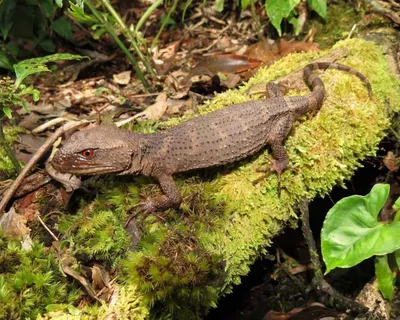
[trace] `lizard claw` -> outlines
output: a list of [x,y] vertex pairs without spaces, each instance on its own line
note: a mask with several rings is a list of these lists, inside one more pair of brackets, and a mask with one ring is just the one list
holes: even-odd
[[[142,213],[140,219],[141,222],[148,216],[152,213],[158,210],[151,200],[147,200],[149,201],[140,202],[129,209],[128,208],[128,213],[129,211],[133,211],[135,210],[137,212],[132,213],[125,223],[125,229],[129,224],[129,223],[141,213]],[[165,219],[158,215],[156,215],[156,217],[162,220],[164,220]]]
[[283,172],[287,169],[291,169],[297,172],[298,172],[298,168],[291,166],[289,166],[285,160],[281,162],[274,159],[271,160],[272,164],[271,167],[268,169],[259,168],[255,171],[259,172],[263,172],[264,174],[260,177],[253,181],[253,185],[255,185],[266,178],[273,172],[277,173],[278,183],[278,197],[280,197],[281,191],[281,176]]

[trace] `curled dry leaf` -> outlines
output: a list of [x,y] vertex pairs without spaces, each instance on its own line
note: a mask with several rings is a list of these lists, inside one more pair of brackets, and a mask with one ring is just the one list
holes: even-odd
[[145,120],[153,120],[155,121],[160,119],[164,114],[167,108],[167,97],[166,92],[162,92],[157,98],[155,103],[146,108],[147,109],[127,119],[122,120],[117,122],[116,125],[119,127],[136,119]]
[[29,234],[30,230],[26,225],[27,220],[23,215],[17,214],[13,206],[9,211],[4,214],[0,219],[0,225],[8,234],[16,236],[21,236]]

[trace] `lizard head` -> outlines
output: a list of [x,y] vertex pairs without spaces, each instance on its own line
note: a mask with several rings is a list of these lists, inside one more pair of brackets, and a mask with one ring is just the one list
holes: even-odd
[[140,136],[127,130],[123,130],[119,129],[115,126],[105,125],[101,125],[94,128],[80,131],[73,134],[55,154],[51,163],[56,170],[62,173],[68,173],[76,175],[92,175],[110,173],[118,173],[122,174],[127,170],[132,174],[140,172]]

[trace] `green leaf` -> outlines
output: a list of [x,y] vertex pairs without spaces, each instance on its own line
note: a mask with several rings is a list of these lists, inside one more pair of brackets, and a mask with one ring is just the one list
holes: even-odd
[[23,108],[26,112],[30,112],[30,111],[25,100],[22,100],[20,101],[23,107]]
[[63,6],[63,0],[55,0],[55,2],[59,8],[62,8]]
[[320,16],[324,19],[326,19],[327,11],[327,1],[325,0],[308,0],[308,1],[310,8],[317,12],[319,16]]
[[299,19],[295,17],[292,15],[288,18],[288,22],[293,25],[295,34],[296,36],[299,35],[300,31],[300,24]]
[[388,262],[388,258],[387,254],[382,256],[375,256],[375,272],[378,284],[379,289],[385,299],[390,300],[392,299],[394,293],[395,285],[394,287],[396,277],[396,273],[392,271]]
[[56,5],[55,5],[53,0],[41,0],[40,3],[40,7],[41,11],[44,15],[47,18],[51,18],[55,13],[57,9]]
[[321,246],[323,258],[327,268],[326,273],[337,267],[346,268],[351,267],[374,255],[382,255],[391,253],[400,248],[400,222],[394,223],[382,223],[377,221],[377,217],[385,202],[389,194],[390,185],[384,184],[376,184],[368,195],[364,196],[353,196],[345,198],[336,203],[334,207],[329,211],[325,220],[321,234]]
[[185,19],[186,12],[187,10],[190,6],[193,0],[186,0],[182,13],[182,21],[186,20]]
[[393,205],[393,207],[395,210],[399,210],[400,206],[400,197],[398,198],[397,199]]
[[281,29],[281,23],[284,18],[288,18],[293,9],[299,4],[301,0],[266,0],[265,4],[266,12],[272,24],[278,32],[279,36],[283,35],[282,34]]
[[51,53],[55,52],[56,48],[54,43],[50,38],[46,38],[41,41],[40,40],[39,44],[38,44],[40,48],[47,52]]
[[8,36],[9,32],[13,26],[14,22],[14,15],[17,2],[16,0],[3,0],[0,5],[0,29],[1,33],[3,36],[3,40],[6,40]]
[[64,16],[54,21],[52,25],[55,32],[62,37],[72,42],[74,41],[74,38],[70,21]]
[[30,75],[40,72],[48,72],[50,71],[45,64],[46,63],[55,61],[60,60],[70,60],[87,58],[83,56],[65,53],[55,54],[42,57],[24,60],[18,63],[13,66],[16,74],[16,79],[15,86],[17,89],[24,79]]
[[2,111],[10,120],[12,117],[12,110],[8,107],[3,107]]
[[400,271],[400,250],[396,250],[394,253],[395,259],[397,265],[397,269],[399,269]]
[[215,0],[216,10],[216,11],[221,12],[223,11],[224,5],[224,0]]
[[250,5],[250,1],[252,0],[241,0],[241,10],[243,11],[247,9],[247,7]]
[[68,12],[73,18],[79,22],[85,23],[90,25],[99,22],[94,16],[86,14],[84,11],[83,6],[78,5],[73,3],[70,0],[70,6],[68,10]]
[[8,70],[13,71],[13,68],[8,56],[5,52],[0,51],[0,68],[3,68]]

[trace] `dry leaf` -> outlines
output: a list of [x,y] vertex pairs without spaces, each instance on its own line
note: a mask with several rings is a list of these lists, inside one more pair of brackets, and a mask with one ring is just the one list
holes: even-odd
[[167,107],[167,96],[166,92],[163,92],[157,97],[156,102],[148,107],[142,112],[141,112],[134,116],[135,119],[158,120],[164,115]]
[[118,74],[113,75],[113,79],[116,83],[121,85],[125,85],[129,84],[129,83],[131,79],[131,71],[125,71]]
[[18,236],[25,235],[29,234],[30,230],[26,225],[27,219],[23,216],[19,214],[17,214],[13,206],[9,211],[4,214],[0,219],[0,225],[8,234]]
[[400,162],[398,157],[397,159],[392,151],[389,151],[386,156],[383,160],[384,165],[387,167],[390,172],[397,171],[399,168]]

